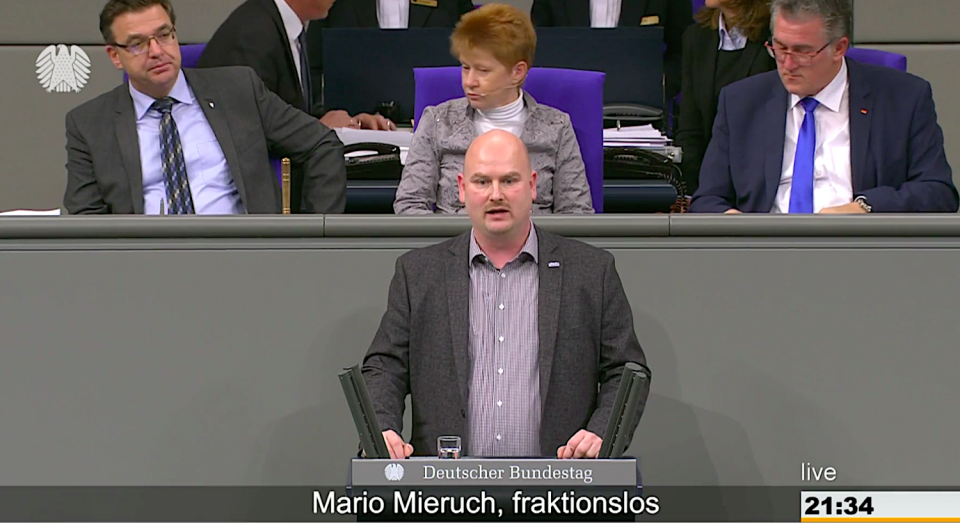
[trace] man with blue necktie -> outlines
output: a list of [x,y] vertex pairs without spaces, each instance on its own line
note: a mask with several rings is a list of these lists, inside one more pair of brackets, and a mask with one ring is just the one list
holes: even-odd
[[335,133],[314,118],[288,104],[267,89],[253,70],[245,66],[198,70],[182,70],[175,14],[169,0],[109,0],[100,14],[100,26],[108,54],[117,68],[126,71],[130,81],[72,110],[66,117],[68,178],[63,204],[71,214],[159,214],[163,208],[169,214],[257,214],[282,212],[280,185],[268,156],[286,157],[305,166],[301,206],[307,213],[337,213],[345,210],[346,180],[343,146]]
[[938,124],[931,87],[925,80],[893,69],[869,65],[846,59],[853,14],[851,0],[772,0],[772,38],[766,49],[776,59],[778,71],[761,74],[733,84],[722,90],[712,138],[702,164],[699,188],[692,198],[690,212],[721,213],[823,213],[846,214],[868,213],[957,212],[960,201],[944,151],[942,130]]

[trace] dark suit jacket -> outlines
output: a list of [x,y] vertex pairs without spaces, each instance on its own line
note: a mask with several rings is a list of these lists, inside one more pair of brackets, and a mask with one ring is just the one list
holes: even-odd
[[[852,183],[854,196],[864,196],[875,212],[957,212],[958,194],[952,180],[952,172],[945,156],[942,130],[938,124],[930,84],[921,78],[889,68],[867,65],[848,59]],[[722,212],[732,208],[745,212],[769,212],[773,205],[782,173],[784,138],[789,97],[777,73],[773,71],[748,78],[725,88],[721,93],[712,139],[707,149],[700,172],[700,186],[691,203],[691,212]]]
[[[438,435],[461,435],[466,449],[468,433],[466,422],[471,367],[468,344],[470,279],[468,258],[470,231],[440,244],[408,252],[398,259],[388,298],[387,309],[363,364],[363,374],[382,430],[393,430],[401,434],[405,397],[411,394],[413,421],[411,443],[416,454],[436,456]],[[586,429],[603,438],[625,362],[645,363],[645,356],[634,331],[633,316],[611,254],[583,243],[559,237],[538,228],[539,258],[539,348],[540,394],[542,402],[541,452],[556,457],[556,450],[581,429]],[[560,267],[549,267],[549,262],[558,262]],[[630,438],[637,425],[629,427]]]
[[[686,29],[683,39],[683,70],[681,88],[682,95],[679,127],[675,138],[676,144],[682,148],[683,154],[682,166],[685,183],[690,195],[698,188],[700,167],[704,154],[712,136],[712,129],[717,110],[717,88],[725,85],[717,86],[716,68],[720,42],[719,31],[696,24]],[[734,78],[738,80],[776,69],[776,62],[768,54],[762,41],[748,41]]]
[[[324,115],[323,105],[315,102],[312,107],[308,107],[297,75],[296,62],[300,58],[293,55],[281,16],[274,0],[247,0],[231,13],[207,43],[198,63],[198,67],[203,68],[239,65],[251,67],[263,81],[266,87],[287,103],[318,118]],[[293,164],[291,170],[291,202],[302,201],[302,188],[304,176],[304,165]],[[302,210],[293,205],[293,213]],[[313,100],[321,100],[317,95]]]
[[[665,97],[668,102],[680,91],[682,60],[682,42],[683,34],[687,27],[693,23],[692,3],[688,0],[622,0],[619,27],[639,27],[644,17],[657,16],[659,20],[659,25],[663,27],[666,46],[666,53],[664,59],[665,85]],[[534,25],[542,27],[590,27],[590,0],[533,0],[531,15]]]
[[[323,55],[322,32],[323,28],[379,28],[377,13],[377,0],[337,0],[332,6],[326,19],[311,22],[308,31],[308,51],[314,90],[316,94],[323,79]],[[474,8],[472,0],[437,0],[437,7],[414,4],[409,5],[408,28],[453,28],[463,14]],[[363,67],[362,63],[357,67]]]
[[[287,104],[267,89],[253,71],[245,66],[212,69],[184,69],[183,73],[218,140],[246,211],[251,214],[281,212],[281,192],[277,177],[268,160],[268,151],[306,165],[303,197],[304,211],[314,213],[339,213],[344,211],[346,195],[346,178],[343,146],[336,134],[313,118]],[[139,144],[133,104],[128,85],[124,84],[70,111],[66,116],[67,164],[68,177],[63,206],[72,214],[142,214],[144,209]]]

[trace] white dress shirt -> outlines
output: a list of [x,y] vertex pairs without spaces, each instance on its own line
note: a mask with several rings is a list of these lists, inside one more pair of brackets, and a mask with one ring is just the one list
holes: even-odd
[[377,0],[377,16],[380,29],[408,29],[409,19],[410,0]]
[[300,46],[298,38],[304,29],[304,26],[298,16],[287,3],[286,0],[274,0],[277,6],[281,16],[288,39],[300,84],[303,85],[303,82],[300,59]]
[[619,21],[621,8],[621,0],[590,0],[591,14],[591,28],[610,28],[617,27]]
[[725,24],[722,12],[719,17],[719,29],[720,39],[719,50],[726,51],[737,51],[745,48],[747,43],[747,39],[742,33],[739,28],[735,27],[728,29]]
[[[820,103],[814,111],[816,122],[816,148],[814,162],[814,198],[813,205],[815,214],[824,208],[848,204],[853,201],[850,128],[849,119],[849,83],[845,59],[838,74],[823,90],[813,97]],[[791,94],[787,116],[782,173],[772,213],[787,213],[789,209],[793,170],[799,132],[805,113],[799,96]]]
[[503,130],[511,133],[518,137],[520,137],[528,112],[525,106],[522,90],[517,100],[502,107],[485,111],[476,111],[474,118],[477,134],[480,135],[494,129]]

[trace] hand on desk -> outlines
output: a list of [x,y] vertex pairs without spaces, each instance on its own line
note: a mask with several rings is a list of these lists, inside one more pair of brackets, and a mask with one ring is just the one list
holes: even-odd
[[602,439],[594,433],[582,429],[575,434],[565,445],[558,448],[557,455],[559,459],[597,458],[602,444]]
[[359,124],[361,129],[379,130],[396,130],[395,124],[381,115],[380,114],[370,115],[372,114],[361,113],[354,119],[359,122]]
[[319,121],[331,129],[344,128],[380,130],[396,130],[395,124],[379,114],[375,115],[364,113],[360,114],[355,117],[351,117],[346,111],[340,110],[334,110],[326,113]]
[[404,459],[412,455],[413,451],[412,445],[404,443],[401,437],[394,430],[387,430],[382,433],[387,447],[389,451],[391,459]]
[[848,204],[832,207],[827,207],[820,210],[819,213],[824,214],[865,214],[866,212],[859,203],[854,202]]
[[732,208],[725,211],[724,210],[724,214],[742,214],[742,212],[736,209]]

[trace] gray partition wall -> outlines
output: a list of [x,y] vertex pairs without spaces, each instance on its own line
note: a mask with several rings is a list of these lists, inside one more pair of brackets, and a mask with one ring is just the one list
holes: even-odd
[[[336,375],[339,369],[360,362],[382,315],[396,258],[408,249],[437,242],[468,228],[465,218],[435,219],[320,216],[244,218],[74,217],[0,220],[0,330],[4,355],[0,367],[0,485],[343,485],[347,459],[356,452],[357,439]],[[650,400],[629,453],[640,457],[645,486],[798,486],[803,463],[837,469],[836,486],[956,486],[960,462],[955,435],[960,431],[956,301],[960,291],[960,220],[950,216],[838,218],[672,217],[665,216],[537,217],[539,226],[612,250],[653,375]]]
[[[5,74],[0,89],[0,110],[4,139],[0,144],[0,155],[4,160],[0,173],[0,211],[20,208],[51,209],[60,207],[65,181],[64,116],[69,109],[114,87],[121,81],[121,76],[105,56],[98,31],[98,14],[106,0],[3,0],[3,15],[0,19],[0,68]],[[960,47],[953,21],[960,17],[960,2],[953,0],[856,0],[855,39],[859,45],[901,52],[908,56],[910,71],[931,81],[945,138],[948,158],[955,161],[960,152],[960,102],[953,92],[960,69]],[[35,62],[41,51],[50,44],[81,45],[92,61],[92,73],[88,84],[78,93],[46,93],[37,81]],[[240,0],[173,0],[178,13],[178,29],[182,42],[205,42]],[[522,9],[529,9],[532,0],[508,0]]]

